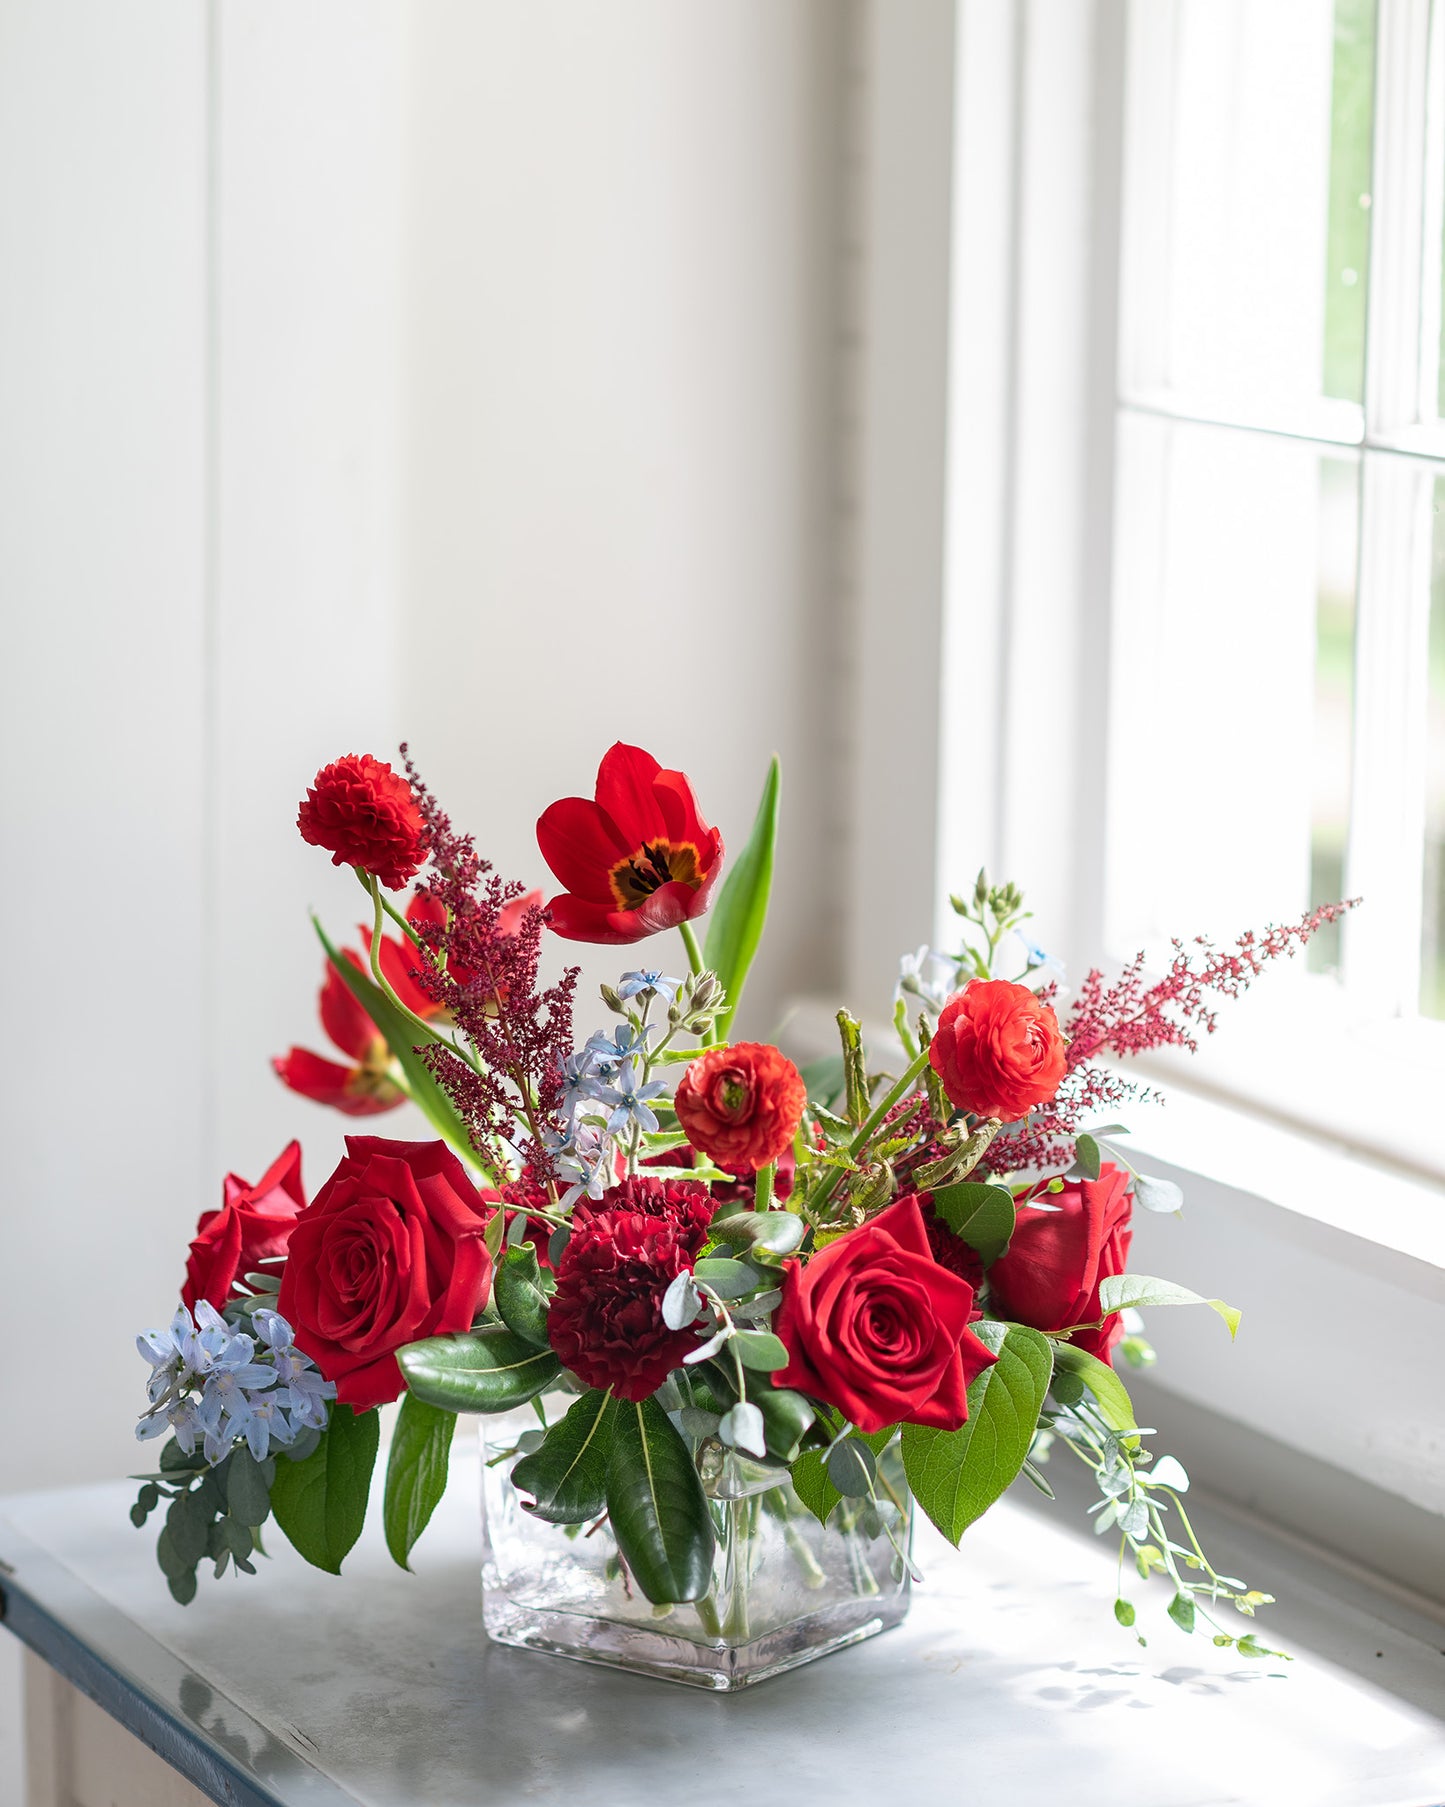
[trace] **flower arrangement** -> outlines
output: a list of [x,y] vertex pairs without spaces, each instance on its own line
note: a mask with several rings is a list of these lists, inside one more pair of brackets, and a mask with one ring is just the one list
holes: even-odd
[[[859,1020],[839,1010],[839,1055],[802,1071],[776,1046],[731,1037],[767,912],[780,794],[775,760],[746,846],[725,874],[722,836],[703,821],[688,778],[622,743],[603,757],[593,797],[555,801],[537,822],[539,849],[561,888],[552,898],[502,880],[452,824],[412,767],[347,756],[320,771],[299,810],[301,836],[356,873],[370,906],[359,950],[323,943],[322,1026],[346,1063],[293,1047],[274,1067],[293,1091],[358,1118],[413,1102],[436,1134],[421,1143],[354,1134],[338,1167],[308,1201],[294,1142],[256,1185],[228,1176],[220,1209],[200,1218],[171,1327],[138,1339],[152,1375],[139,1437],[170,1436],[131,1513],[138,1526],[166,1500],[157,1558],[177,1601],[193,1599],[201,1561],[250,1573],[268,1517],[309,1561],[336,1573],[361,1530],[380,1442],[378,1407],[400,1400],[382,1496],[386,1542],[403,1568],[444,1490],[456,1414],[536,1415],[502,1439],[510,1486],[529,1518],[580,1545],[606,1525],[608,1575],[660,1616],[689,1603],[704,1637],[738,1633],[719,1607],[719,1540],[761,1533],[760,1496],[812,1586],[823,1529],[884,1545],[893,1577],[909,1577],[912,1500],[952,1543],[1021,1475],[1047,1494],[1050,1450],[1066,1446],[1096,1477],[1095,1520],[1142,1580],[1165,1578],[1170,1619],[1253,1656],[1266,1650],[1238,1620],[1269,1598],[1211,1567],[1185,1511],[1182,1466],[1147,1450],[1119,1369],[1152,1361],[1139,1313],[1163,1306],[1212,1306],[1234,1334],[1235,1310],[1128,1267],[1133,1210],[1177,1211],[1178,1189],[1131,1166],[1112,1115],[1135,1092],[1118,1059],[1213,1031],[1213,1008],[1348,907],[1335,904],[1226,948],[1178,942],[1167,973],[1092,971],[1066,1005],[1057,966],[1028,939],[1022,895],[985,877],[956,898],[957,947],[905,957],[895,1000],[893,1072],[870,1065]],[[631,947],[677,930],[686,970],[638,964],[600,992],[609,1022],[579,1041],[573,1026],[577,968],[542,978],[545,937]]]

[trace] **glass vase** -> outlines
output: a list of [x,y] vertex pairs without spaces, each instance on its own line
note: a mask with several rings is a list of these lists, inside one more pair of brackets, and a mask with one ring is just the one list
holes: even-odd
[[[481,1420],[484,1624],[494,1642],[621,1668],[715,1691],[738,1690],[900,1624],[909,1608],[912,1507],[895,1444],[879,1462],[878,1501],[844,1499],[824,1527],[797,1496],[786,1469],[704,1443],[696,1457],[716,1532],[712,1590],[696,1603],[652,1606],[624,1569],[607,1522],[568,1526],[550,1525],[525,1510],[510,1478],[520,1436],[539,1427],[532,1408]],[[572,1400],[561,1394],[544,1402],[551,1423]]]

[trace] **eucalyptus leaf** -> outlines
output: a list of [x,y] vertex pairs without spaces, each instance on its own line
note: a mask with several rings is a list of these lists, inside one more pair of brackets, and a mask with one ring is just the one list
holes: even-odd
[[748,1368],[771,1372],[784,1368],[790,1359],[787,1349],[777,1335],[764,1331],[739,1330],[732,1341],[743,1364]]
[[[269,1489],[261,1464],[256,1462],[247,1448],[239,1447],[232,1454],[227,1467],[225,1486],[228,1510],[237,1519],[249,1526],[259,1526],[269,1516],[271,1508]],[[240,1554],[250,1555],[248,1549]]]
[[366,1512],[370,1481],[379,1446],[379,1416],[375,1410],[359,1413],[340,1403],[332,1406],[328,1425],[312,1455],[302,1462],[279,1464],[271,1492],[271,1506],[277,1524],[301,1555],[315,1566],[339,1575],[344,1558],[360,1535]]
[[654,1400],[617,1403],[605,1489],[606,1505],[620,1554],[641,1591],[655,1605],[701,1599],[711,1588],[715,1539],[708,1504],[686,1443]]
[[590,1389],[574,1401],[563,1418],[550,1426],[539,1448],[513,1465],[511,1483],[521,1493],[533,1496],[528,1510],[548,1523],[580,1523],[599,1516],[604,1510],[615,1400],[601,1389]]
[[724,1443],[761,1459],[767,1455],[766,1435],[763,1418],[758,1406],[750,1401],[735,1403],[723,1416],[718,1426],[718,1436]]
[[495,1413],[507,1411],[532,1399],[554,1381],[561,1370],[557,1356],[548,1349],[538,1349],[503,1327],[490,1327],[458,1335],[433,1338],[404,1346],[396,1355],[409,1388],[425,1402],[455,1412]]
[[409,1391],[404,1394],[392,1438],[385,1483],[383,1518],[387,1547],[397,1565],[407,1570],[411,1549],[425,1529],[446,1488],[456,1415],[453,1411],[429,1404]]
[[849,1436],[835,1443],[827,1453],[825,1466],[828,1479],[839,1494],[848,1497],[863,1497],[871,1492],[877,1472],[877,1459],[867,1445]]
[[906,1423],[902,1435],[903,1461],[909,1484],[924,1511],[949,1541],[957,1545],[964,1531],[991,1506],[1018,1475],[1028,1455],[1049,1384],[1053,1364],[1049,1341],[1032,1328],[984,1319],[973,1326],[974,1333],[996,1354],[996,1361],[977,1375],[967,1391],[968,1419],[957,1431],[947,1431]]
[[796,1250],[806,1235],[808,1224],[797,1214],[784,1210],[762,1211],[729,1211],[727,1215],[713,1220],[709,1232],[715,1240],[737,1247],[751,1246],[763,1253],[784,1256]]
[[727,1258],[711,1257],[697,1261],[692,1271],[696,1281],[703,1283],[722,1299],[727,1300],[740,1297],[756,1290],[761,1282],[757,1271],[744,1262]]
[[1076,1163],[1086,1178],[1092,1181],[1099,1178],[1102,1165],[1102,1154],[1098,1143],[1093,1135],[1083,1132],[1076,1138]]
[[1178,1213],[1182,1208],[1184,1201],[1183,1191],[1178,1185],[1171,1181],[1136,1173],[1133,1180],[1133,1195],[1137,1203],[1144,1209],[1159,1213]]
[[666,1328],[676,1331],[685,1328],[692,1323],[703,1313],[703,1300],[697,1292],[691,1272],[684,1270],[675,1276],[665,1291],[661,1306],[661,1314]]
[[777,829],[780,783],[780,762],[775,755],[771,761],[753,828],[741,853],[736,857],[713,902],[703,953],[704,966],[716,974],[726,992],[726,1006],[716,1021],[716,1035],[726,1042],[763,929],[769,904]]

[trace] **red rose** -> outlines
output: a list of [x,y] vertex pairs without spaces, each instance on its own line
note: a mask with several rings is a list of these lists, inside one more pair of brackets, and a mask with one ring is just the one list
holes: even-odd
[[545,861],[567,890],[547,904],[551,929],[567,939],[625,945],[703,914],[723,861],[721,834],[701,822],[689,780],[680,772],[663,769],[651,754],[619,742],[609,749],[599,767],[594,800],[570,797],[551,804],[537,823],[537,839]]
[[294,1139],[253,1187],[232,1173],[224,1179],[222,1209],[202,1214],[189,1253],[181,1301],[191,1312],[203,1298],[219,1312],[230,1298],[236,1277],[256,1268],[259,1262],[285,1253],[297,1216],[306,1204],[301,1174],[301,1148]]
[[930,1061],[954,1107],[980,1117],[1012,1122],[1054,1097],[1066,1073],[1066,1044],[1053,1010],[1026,987],[1004,981],[982,980],[974,982],[944,1005],[929,1051]]
[[333,865],[351,865],[373,875],[389,889],[399,889],[421,866],[427,849],[427,831],[407,780],[370,755],[347,755],[321,769],[300,806],[296,823],[304,841],[331,851]]
[[729,1172],[753,1172],[779,1159],[791,1148],[806,1102],[806,1086],[796,1066],[775,1047],[751,1042],[710,1050],[689,1064],[677,1088],[674,1102],[680,1125],[692,1145]]
[[359,1135],[347,1138],[348,1153],[293,1228],[277,1309],[294,1327],[296,1344],[338,1388],[338,1400],[363,1410],[397,1398],[405,1387],[394,1352],[411,1341],[468,1329],[488,1296],[492,1264],[482,1237],[494,1203],[471,1183],[457,1158],[439,1141],[418,1144]]
[[773,1377],[776,1386],[796,1388],[834,1406],[868,1435],[902,1421],[953,1431],[967,1421],[966,1389],[973,1378],[998,1358],[968,1329],[974,1301],[973,1287],[934,1260],[916,1195],[904,1196],[870,1222],[835,1241],[803,1263],[789,1260],[774,1327],[790,1354],[788,1366]]
[[[1056,1331],[1100,1318],[1099,1283],[1103,1278],[1125,1272],[1131,1237],[1130,1221],[1132,1206],[1127,1172],[1105,1162],[1098,1179],[1070,1182],[1048,1201],[1055,1208],[1021,1207],[1007,1252],[988,1270],[992,1301],[1000,1314],[1040,1330]],[[1119,1314],[1113,1313],[1100,1329],[1080,1332],[1071,1341],[1104,1361],[1124,1331]]]
[[577,1211],[572,1234],[560,1262],[548,1317],[549,1341],[562,1362],[589,1387],[610,1388],[617,1397],[638,1402],[650,1396],[698,1342],[692,1330],[670,1331],[662,1321],[662,1299],[677,1273],[690,1271],[706,1239],[706,1222],[713,1208],[703,1186],[638,1178],[605,1194],[601,1206]]

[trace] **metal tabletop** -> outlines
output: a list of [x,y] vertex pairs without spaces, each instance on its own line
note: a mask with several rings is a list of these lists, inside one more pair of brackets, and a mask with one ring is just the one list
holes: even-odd
[[338,1579],[308,1568],[273,1530],[258,1577],[203,1578],[191,1608],[172,1603],[153,1557],[155,1525],[137,1532],[125,1516],[135,1488],[122,1483],[0,1499],[0,1579],[8,1628],[216,1800],[240,1807],[468,1807],[515,1800],[580,1807],[694,1806],[727,1796],[760,1807],[808,1799],[898,1801],[918,1807],[992,1800],[1010,1807],[1114,1807],[1436,1807],[1445,1802],[1445,1621],[1201,1500],[1194,1518],[1218,1563],[1281,1597],[1256,1629],[1294,1653],[1294,1662],[1252,1661],[1177,1632],[1164,1617],[1165,1590],[1132,1585],[1147,1648],[1113,1622],[1116,1554],[1091,1536],[1077,1502],[1011,1494],[952,1551],[925,1526],[915,1551],[927,1577],[903,1628],[731,1697],[489,1645],[480,1626],[477,1464],[458,1448],[452,1485],[406,1576],[392,1566],[374,1520]]

